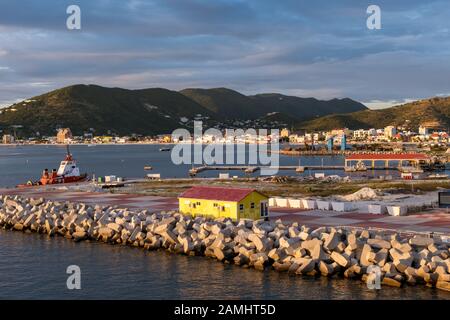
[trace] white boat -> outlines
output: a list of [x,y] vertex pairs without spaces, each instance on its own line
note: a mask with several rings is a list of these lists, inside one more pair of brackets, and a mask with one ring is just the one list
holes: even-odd
[[437,179],[435,180],[442,179],[448,179],[448,175],[446,174],[432,174],[428,176],[425,178],[430,179]]
[[423,170],[420,168],[412,166],[401,166],[403,167],[399,167],[399,171],[405,173],[423,173]]

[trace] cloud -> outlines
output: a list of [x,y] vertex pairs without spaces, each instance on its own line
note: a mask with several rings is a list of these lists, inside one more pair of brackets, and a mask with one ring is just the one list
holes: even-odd
[[372,31],[366,28],[366,9],[369,4],[359,1],[310,1],[288,0],[280,2],[265,0],[158,0],[144,1],[80,0],[76,2],[82,9],[82,31],[70,31],[66,29],[66,9],[73,1],[0,1],[0,105],[24,97],[28,97],[74,83],[95,83],[100,85],[130,88],[161,87],[180,89],[187,87],[229,87],[245,93],[275,92],[328,99],[336,97],[351,97],[376,108],[407,99],[433,96],[449,90],[448,85],[450,44],[449,39],[450,24],[447,14],[450,8],[448,1],[436,0],[425,2],[417,0],[377,1],[382,11],[382,30]]
[[382,109],[404,104],[417,100],[417,98],[412,98],[414,99],[408,98],[410,99],[396,100],[383,101],[379,100],[373,100],[365,102],[362,103],[371,109]]

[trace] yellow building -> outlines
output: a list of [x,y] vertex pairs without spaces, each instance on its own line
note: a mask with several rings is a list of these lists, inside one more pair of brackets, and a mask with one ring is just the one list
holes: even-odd
[[73,138],[70,128],[61,128],[63,129],[59,129],[57,134],[56,141],[57,143],[62,144],[69,142],[67,141]]
[[208,216],[216,218],[223,217],[227,217],[237,221],[242,218],[246,218],[255,220],[268,218],[268,197],[253,189],[200,186],[196,186],[186,191],[179,196],[179,209],[181,213],[195,215]]
[[158,135],[158,141],[162,143],[171,143],[172,141],[172,135],[168,134],[164,134],[162,135]]
[[8,134],[4,134],[6,135],[3,135],[3,144],[11,144],[15,142],[15,140],[14,136]]
[[100,143],[112,143],[113,139],[113,137],[111,136],[98,136],[94,137],[94,140]]
[[290,132],[287,128],[283,128],[285,129],[282,129],[280,133],[280,137],[283,138],[289,137],[290,133]]

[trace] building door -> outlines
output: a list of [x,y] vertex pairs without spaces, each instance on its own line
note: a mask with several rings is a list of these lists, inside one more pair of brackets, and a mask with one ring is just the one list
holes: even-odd
[[261,202],[260,205],[260,217],[263,218],[268,217],[268,206],[267,202]]

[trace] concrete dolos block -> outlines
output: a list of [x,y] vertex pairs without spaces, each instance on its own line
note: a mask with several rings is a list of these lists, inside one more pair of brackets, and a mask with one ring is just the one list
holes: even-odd
[[407,211],[407,207],[403,206],[399,206],[393,205],[395,206],[390,205],[392,206],[387,206],[387,210],[389,215],[394,216],[402,216],[406,215]]
[[386,212],[386,207],[385,205],[375,204],[369,204],[368,207],[368,212],[371,214],[385,214]]
[[302,203],[300,199],[295,199],[289,198],[288,200],[288,204],[290,208],[303,208]]
[[332,207],[334,211],[343,212],[351,211],[353,208],[353,204],[349,202],[332,202]]
[[275,206],[278,207],[288,207],[288,199],[284,198],[275,198]]
[[302,204],[304,209],[310,209],[312,210],[317,208],[316,205],[316,201],[311,199],[302,199]]
[[317,208],[320,210],[331,210],[331,203],[328,201],[321,200],[317,200],[316,202],[317,204]]
[[275,207],[276,205],[275,198],[269,198],[269,203],[268,201],[269,207]]

